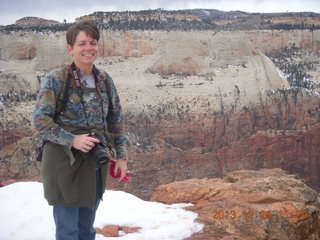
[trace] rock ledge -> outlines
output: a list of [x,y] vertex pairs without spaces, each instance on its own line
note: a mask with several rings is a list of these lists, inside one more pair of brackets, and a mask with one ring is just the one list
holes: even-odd
[[152,196],[152,200],[168,204],[184,202],[192,203],[195,205],[187,208],[199,214],[198,221],[205,224],[203,231],[192,236],[188,240],[212,239],[227,240],[252,240],[261,239],[293,240],[297,239],[314,240],[320,239],[320,213],[317,201],[317,193],[294,175],[289,175],[284,171],[280,169],[264,169],[259,171],[249,170],[242,170],[229,173],[222,179],[191,179],[159,186]]

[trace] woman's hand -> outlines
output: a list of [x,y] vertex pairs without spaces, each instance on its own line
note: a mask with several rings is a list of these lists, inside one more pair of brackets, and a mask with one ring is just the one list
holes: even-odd
[[99,143],[100,142],[98,139],[88,136],[90,134],[83,134],[81,135],[76,135],[73,142],[72,146],[77,149],[81,151],[86,153],[90,151],[95,145],[95,143]]
[[119,180],[120,181],[126,176],[127,170],[127,164],[125,159],[117,159],[115,164],[114,173],[115,177],[118,171],[119,168],[121,172],[121,174]]

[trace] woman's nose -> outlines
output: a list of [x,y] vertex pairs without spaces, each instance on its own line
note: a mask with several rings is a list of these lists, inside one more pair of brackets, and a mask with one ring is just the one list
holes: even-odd
[[85,45],[85,49],[92,49],[94,47],[89,43]]

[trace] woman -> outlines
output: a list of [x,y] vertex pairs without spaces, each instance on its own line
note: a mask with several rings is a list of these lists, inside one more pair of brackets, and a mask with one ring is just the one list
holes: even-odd
[[[67,30],[66,36],[68,53],[73,57],[73,63],[69,66],[65,66],[54,70],[47,74],[39,92],[33,115],[34,124],[36,129],[45,141],[42,160],[42,175],[45,197],[50,205],[53,205],[53,213],[56,226],[56,240],[90,240],[95,239],[95,232],[93,225],[97,208],[104,192],[107,169],[107,164],[94,154],[98,151],[96,146],[100,146],[99,151],[101,150],[101,143],[106,142],[109,147],[114,146],[116,157],[115,174],[120,168],[121,174],[119,182],[125,177],[127,170],[124,125],[124,119],[118,95],[112,79],[107,73],[96,68],[94,62],[98,55],[99,48],[98,43],[100,35],[96,25],[92,22],[86,21],[74,25]],[[62,98],[68,95],[65,107],[61,107]],[[97,153],[110,157],[109,151],[103,151]],[[70,88],[67,83],[69,78]]]

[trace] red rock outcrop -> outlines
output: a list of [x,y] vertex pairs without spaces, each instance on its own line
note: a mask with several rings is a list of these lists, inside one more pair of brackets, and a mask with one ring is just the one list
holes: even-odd
[[320,239],[320,210],[317,206],[317,193],[306,185],[306,184],[292,175],[286,174],[282,169],[266,169],[258,171],[243,170],[229,173],[222,179],[190,179],[165,185],[159,186],[152,196],[152,200],[168,204],[184,202],[195,204],[187,209],[198,213],[199,215],[197,220],[205,225],[204,229],[200,232],[193,235],[187,240],[241,240],[274,239],[281,240],[294,239],[315,240]]
[[129,233],[133,233],[138,231],[142,228],[136,227],[124,227],[116,225],[109,225],[102,228],[96,228],[96,233],[99,234],[100,234],[106,237],[120,237],[119,232],[122,231],[127,234]]

